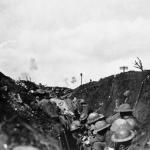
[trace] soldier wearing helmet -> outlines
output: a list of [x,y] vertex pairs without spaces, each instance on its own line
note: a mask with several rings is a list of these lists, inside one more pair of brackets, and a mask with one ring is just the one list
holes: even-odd
[[74,120],[70,126],[70,130],[71,132],[75,131],[79,129],[81,125],[80,126],[80,121],[76,120]]
[[134,111],[129,104],[125,103],[123,104],[121,104],[118,109],[115,110],[115,112],[120,113],[120,117],[123,119],[124,119],[129,123],[132,128],[130,129],[135,129],[137,126],[137,120],[136,119],[133,115],[133,111]]
[[118,107],[119,108],[115,110],[115,112],[119,112],[122,119],[123,118],[124,118],[128,116],[132,116],[133,109],[131,107],[128,103],[123,103],[125,104],[122,104]]
[[93,113],[90,113],[87,119],[87,122],[86,126],[88,129],[88,133],[89,135],[93,134],[94,129],[95,125],[96,122],[100,120],[103,120],[105,118],[103,114],[99,114],[95,112],[91,112]]
[[82,141],[83,135],[83,131],[79,120],[75,120],[75,122],[74,120],[70,126],[70,132],[71,132],[74,139],[76,139],[76,143],[77,141],[76,145],[78,146],[78,148],[82,147]]
[[91,112],[93,113],[90,113],[87,119],[87,124],[92,125],[90,124],[95,124],[97,121],[102,120],[105,118],[103,114],[99,114],[95,112]]
[[110,126],[111,125],[105,122],[107,121],[103,120],[99,120],[101,121],[97,121],[95,124],[95,125],[93,133],[94,137],[93,135],[93,139],[91,139],[91,145],[92,149],[98,150],[100,149],[104,149],[105,146],[106,148],[106,134]]
[[84,133],[84,137],[86,137],[86,140],[83,141],[83,145],[84,149],[88,149],[91,148],[91,139],[93,139],[93,135],[94,127],[96,122],[102,119],[104,119],[104,116],[101,114],[99,114],[95,112],[91,112],[88,116],[87,113],[85,113],[81,114],[80,118],[82,125],[84,125],[85,132],[86,131],[88,132]]
[[111,139],[114,143],[115,150],[117,150],[124,149],[122,150],[127,149],[128,149],[128,148],[131,144],[133,137],[134,139],[135,133],[135,132],[131,130],[127,129],[120,129],[115,132],[114,133],[111,137]]
[[75,120],[75,122],[74,120],[70,126],[70,131],[75,139],[78,140],[78,137],[79,139],[81,134],[80,133],[81,126],[79,121],[77,120]]

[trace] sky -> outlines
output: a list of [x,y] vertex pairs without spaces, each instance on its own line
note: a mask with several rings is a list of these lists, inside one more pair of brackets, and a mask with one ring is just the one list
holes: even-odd
[[138,57],[142,60],[144,69],[149,69],[150,45],[150,0],[77,0],[0,0],[0,71],[9,76],[15,79],[24,79],[28,77],[35,82],[50,86],[64,86],[72,88],[76,87],[80,85],[80,73],[83,73],[83,83],[87,83],[91,80],[96,81],[110,75],[121,73],[120,66],[128,66],[129,70],[137,70],[133,67],[135,59]]

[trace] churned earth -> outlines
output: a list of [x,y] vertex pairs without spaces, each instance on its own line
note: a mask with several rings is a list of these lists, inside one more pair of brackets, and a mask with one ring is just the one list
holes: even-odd
[[128,102],[131,106],[135,108],[134,114],[138,121],[141,129],[139,133],[132,146],[132,149],[139,149],[145,145],[149,141],[150,135],[150,108],[149,110],[150,102],[150,81],[149,77],[150,71],[146,70],[147,71],[139,72],[131,71],[111,76],[92,82],[85,84],[75,89],[70,89],[62,87],[47,87],[40,84],[38,85],[30,81],[16,81],[7,76],[0,72],[0,149],[5,150],[7,149],[10,150],[18,146],[23,145],[31,146],[37,149],[41,150],[58,149],[57,145],[58,145],[57,133],[54,129],[54,124],[49,116],[41,110],[38,107],[35,100],[37,95],[40,99],[45,98],[54,97],[63,98],[68,97],[72,99],[75,97],[78,98],[84,98],[88,103],[91,109],[95,110],[108,116],[114,115],[114,110],[116,106],[125,102]]

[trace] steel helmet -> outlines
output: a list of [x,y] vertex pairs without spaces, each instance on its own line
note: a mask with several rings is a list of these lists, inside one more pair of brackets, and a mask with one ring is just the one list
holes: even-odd
[[88,120],[87,123],[90,124],[94,123],[99,120],[104,118],[104,115],[103,114],[99,114],[95,112],[91,113],[90,113],[87,119]]
[[79,127],[74,124],[71,124],[70,126],[70,130],[71,132],[75,131],[79,129]]
[[79,126],[81,125],[79,120],[75,120],[71,123],[76,125]]
[[119,119],[115,120],[112,124],[112,125],[110,129],[111,131],[115,132],[119,129],[132,129],[132,128],[128,122],[124,119]]
[[73,131],[71,132],[78,130],[80,127],[81,126],[80,121],[76,120],[75,121],[74,120],[70,126],[70,131]]
[[95,125],[94,129],[93,134],[97,134],[97,132],[101,131],[111,126],[109,125],[111,124],[107,124],[106,121],[102,120],[103,121],[99,121],[95,123]]
[[126,103],[122,104],[121,104],[118,109],[115,110],[115,112],[132,112],[134,110],[130,108],[132,107],[128,104]]
[[112,135],[111,140],[114,142],[125,142],[130,140],[134,138],[135,134],[132,130],[125,129],[121,129],[119,130],[118,130]]

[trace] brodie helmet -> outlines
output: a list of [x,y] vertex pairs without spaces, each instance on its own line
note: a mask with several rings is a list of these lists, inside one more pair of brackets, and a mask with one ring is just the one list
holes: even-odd
[[107,124],[105,120],[101,120],[103,121],[99,121],[95,123],[95,127],[93,133],[93,134],[97,134],[97,132],[101,131],[111,126],[109,125],[111,124]]
[[76,120],[75,121],[74,120],[70,126],[70,131],[73,132],[77,130],[81,127],[80,122],[81,121]]
[[130,108],[132,107],[128,104],[126,103],[122,104],[121,104],[118,109],[115,110],[115,112],[132,112],[134,110]]
[[120,142],[124,142],[132,140],[134,138],[135,134],[132,130],[125,129],[121,129],[117,131],[112,135],[111,140],[116,143]]
[[99,114],[95,112],[91,113],[90,113],[87,119],[87,123],[90,124],[94,123],[99,120],[104,119],[104,115],[103,114]]
[[112,124],[112,125],[110,129],[111,131],[115,132],[120,129],[132,129],[131,125],[124,119],[119,119],[115,120]]

